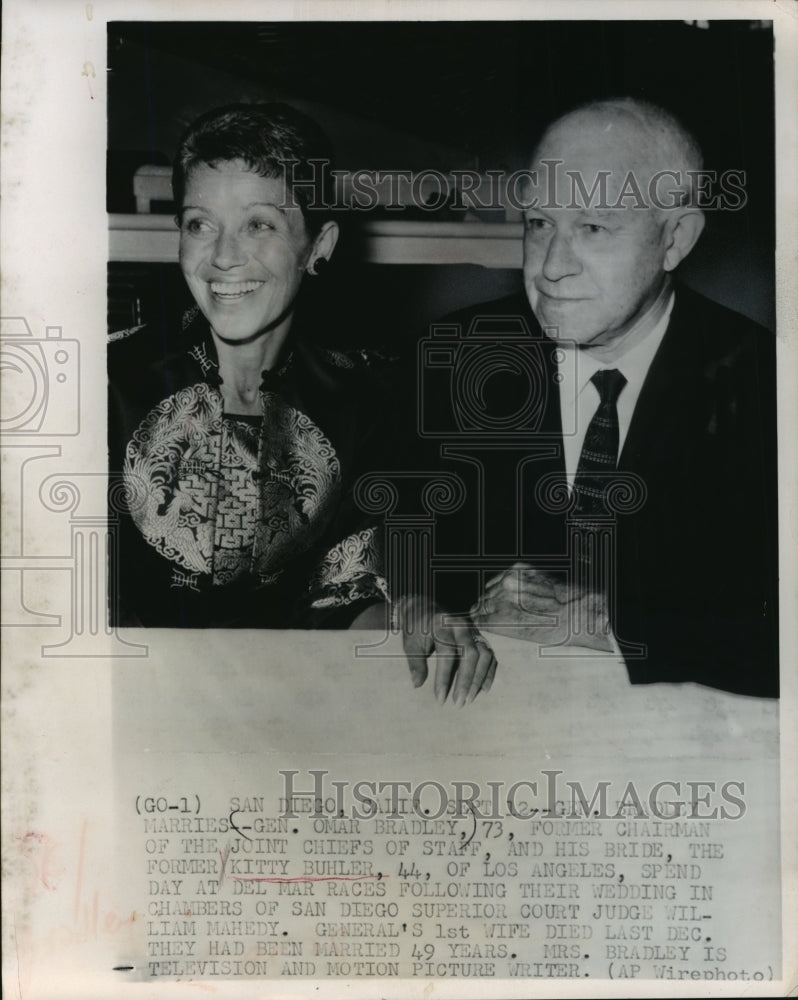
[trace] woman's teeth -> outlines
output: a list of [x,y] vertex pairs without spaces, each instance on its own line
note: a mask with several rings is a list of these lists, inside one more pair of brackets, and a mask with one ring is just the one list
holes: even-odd
[[264,283],[259,281],[246,281],[248,282],[226,283],[211,282],[210,287],[212,294],[220,298],[229,299],[239,298],[259,288]]

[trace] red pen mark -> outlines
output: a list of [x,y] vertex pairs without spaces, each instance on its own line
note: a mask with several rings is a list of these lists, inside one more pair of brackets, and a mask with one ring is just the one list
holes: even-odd
[[225,873],[228,857],[229,857],[230,849],[229,844],[223,852],[219,850],[219,854],[221,863],[221,868],[219,882],[219,890],[222,886],[225,878]]
[[260,882],[282,884],[301,882],[299,883],[314,882],[343,881],[358,881],[374,879],[380,880],[389,877],[380,873],[372,875],[354,876],[323,876],[271,877],[255,877],[231,876],[235,881],[244,882]]
[[36,881],[46,890],[51,891],[57,889],[56,876],[61,873],[54,870],[54,854],[58,845],[53,839],[46,835],[37,831],[30,830],[18,838],[22,855],[29,861],[32,867]]

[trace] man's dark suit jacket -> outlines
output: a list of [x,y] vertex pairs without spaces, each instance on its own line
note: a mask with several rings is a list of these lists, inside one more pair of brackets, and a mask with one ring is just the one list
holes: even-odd
[[[619,459],[619,472],[636,474],[645,484],[646,498],[639,510],[618,515],[615,600],[610,612],[613,631],[623,649],[631,683],[693,681],[729,691],[764,696],[778,695],[775,337],[748,319],[679,286],[667,331],[645,379]],[[543,476],[564,479],[561,412],[554,356],[556,344],[543,335],[523,295],[475,306],[444,321],[461,325],[463,343],[473,336],[482,342],[488,333],[521,317],[541,357],[543,399],[526,444],[543,444],[542,455],[524,464],[518,483],[519,501],[512,494],[512,481],[500,474],[500,464],[519,453],[490,447],[483,451],[484,541],[471,549],[506,552],[532,564],[567,552],[565,515],[543,511],[534,493]],[[469,549],[467,519],[473,519],[478,486],[472,462],[442,458],[436,468],[453,470],[465,481],[470,503],[448,522],[441,517],[439,537],[445,550],[448,529],[452,553]],[[463,611],[475,597],[475,573],[465,586],[442,579],[437,598],[446,605]],[[626,643],[644,645],[644,655],[628,655]],[[514,391],[510,380],[498,401],[507,413],[507,393]]]

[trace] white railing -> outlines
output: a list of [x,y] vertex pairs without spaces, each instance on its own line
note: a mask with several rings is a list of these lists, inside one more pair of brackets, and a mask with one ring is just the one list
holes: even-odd
[[[474,264],[491,268],[516,268],[521,266],[521,225],[516,211],[510,207],[504,207],[505,222],[408,220],[399,218],[363,221],[357,229],[365,262],[381,264]],[[139,262],[177,262],[178,234],[173,218],[167,214],[149,214],[152,201],[168,202],[171,198],[170,171],[169,167],[145,166],[136,171],[133,184],[137,214],[114,214],[109,216],[109,256],[112,261]],[[424,198],[436,194],[434,178],[417,176],[399,184],[384,180],[374,186],[376,205],[408,206],[417,203],[419,190]],[[503,204],[504,194],[496,191],[496,178],[484,177],[482,190],[479,186],[468,188],[483,204]],[[346,202],[353,186],[352,175],[339,175],[339,191]]]
[[[390,264],[473,264],[495,268],[515,268],[521,266],[521,242],[522,227],[520,223],[442,222],[390,220],[365,222],[361,229],[364,260],[369,263]],[[173,219],[166,215],[109,215],[109,256],[111,261],[171,263],[178,260],[178,231]]]

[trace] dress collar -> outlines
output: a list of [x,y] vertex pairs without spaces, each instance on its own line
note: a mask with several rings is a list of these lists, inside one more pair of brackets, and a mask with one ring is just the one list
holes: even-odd
[[[217,388],[222,384],[223,380],[219,372],[218,353],[208,324],[198,307],[194,305],[185,311],[182,318],[182,330],[189,342],[186,348],[186,354],[194,365],[199,368],[199,373],[203,381],[211,387]],[[260,391],[267,391],[276,388],[279,381],[293,367],[294,351],[289,349],[278,369],[266,369],[261,372]]]

